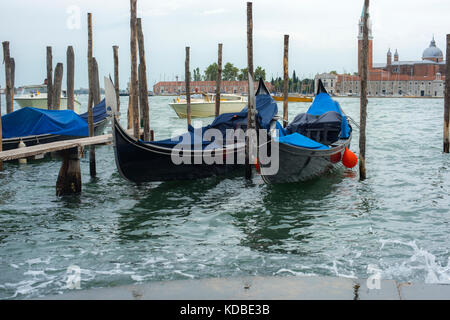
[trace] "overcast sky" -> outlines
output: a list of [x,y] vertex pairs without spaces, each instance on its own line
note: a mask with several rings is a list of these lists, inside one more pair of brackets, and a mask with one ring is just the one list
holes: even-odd
[[[42,83],[46,75],[46,46],[53,46],[53,63],[62,62],[66,68],[66,50],[68,45],[73,45],[76,57],[75,88],[87,87],[87,12],[92,12],[94,31],[94,55],[98,61],[101,80],[103,75],[113,74],[113,45],[119,45],[120,87],[125,88],[130,74],[129,25],[129,0],[15,0],[2,3],[0,14],[0,39],[10,41],[11,55],[16,61],[16,86]],[[291,75],[294,69],[300,77],[311,77],[315,74],[332,70],[353,72],[357,70],[357,28],[364,0],[254,0],[253,5],[254,37],[254,65],[265,68],[268,79],[282,75],[283,35],[290,34],[289,69]],[[138,0],[138,17],[142,18],[146,49],[147,69],[150,89],[157,81],[175,79],[176,74],[184,79],[185,46],[191,46],[191,69],[198,67],[203,72],[210,63],[217,61],[217,43],[223,42],[223,60],[241,68],[246,67],[246,0]],[[450,32],[450,0],[372,0],[370,10],[373,27],[374,45],[374,62],[385,62],[387,49],[398,50],[401,60],[420,60],[423,51],[429,44],[433,33],[438,47],[445,53],[445,35]],[[2,64],[0,75],[0,85],[4,87],[4,68]]]

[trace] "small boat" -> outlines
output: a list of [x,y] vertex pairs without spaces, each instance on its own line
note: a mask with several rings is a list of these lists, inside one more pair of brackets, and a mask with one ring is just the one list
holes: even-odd
[[[74,112],[70,110],[46,110],[30,107],[25,107],[6,115],[2,116],[2,130],[3,140],[2,147],[4,151],[17,148],[21,140],[27,146],[80,138],[89,136],[88,125],[88,112],[78,115]],[[93,108],[94,128],[94,135],[102,135],[109,120],[109,116],[106,112],[105,103],[103,99],[98,105]]]
[[[209,94],[203,93],[201,94],[194,94],[191,98],[191,117],[215,117],[215,102],[216,94]],[[220,114],[238,112],[242,110],[247,104],[245,97],[232,94],[221,94],[220,105]],[[176,113],[179,118],[187,118],[187,106],[186,99],[180,99],[178,96],[173,102],[169,104]]]
[[[117,111],[113,83],[105,76],[105,90],[107,110],[111,112],[113,125],[113,143],[117,168],[123,178],[136,183],[154,181],[187,180],[203,178],[211,176],[222,175],[243,167],[244,163],[240,162],[245,152],[245,139],[234,136],[227,136],[230,131],[234,132],[246,130],[248,112],[246,108],[236,113],[226,113],[218,116],[211,125],[201,128],[195,128],[189,127],[186,133],[176,137],[158,141],[145,141],[129,136],[121,126],[115,115]],[[272,120],[278,112],[277,105],[269,95],[259,94],[259,89],[256,95],[257,124],[261,128],[267,130]],[[260,81],[260,86],[265,84]],[[213,157],[216,161],[210,161]]]
[[[23,86],[18,89],[18,93],[14,96],[14,100],[18,103],[21,108],[27,107],[31,107],[43,109],[48,109],[47,102],[47,87],[46,83],[41,85],[35,85]],[[60,101],[60,110],[67,110],[67,102],[66,91],[62,91]],[[81,105],[81,103],[74,98],[74,112],[79,114]]]
[[339,165],[347,148],[349,148],[352,136],[352,129],[348,122],[347,117],[342,110],[338,102],[333,100],[327,92],[320,80],[314,101],[307,112],[297,115],[285,130],[278,121],[272,121],[268,137],[271,153],[278,153],[278,170],[274,170],[274,163],[265,163],[259,159],[260,174],[265,182],[270,184],[303,181],[316,177],[330,170]]
[[[313,98],[304,96],[288,96],[288,102],[312,102],[313,100]],[[280,96],[274,95],[273,98],[276,101],[284,101],[284,97],[282,96]]]

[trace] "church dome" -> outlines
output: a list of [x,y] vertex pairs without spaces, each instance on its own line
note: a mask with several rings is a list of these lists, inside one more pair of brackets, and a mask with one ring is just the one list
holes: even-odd
[[437,49],[436,44],[433,36],[432,42],[431,40],[430,46],[423,51],[422,59],[443,59],[443,55],[442,51],[438,48]]

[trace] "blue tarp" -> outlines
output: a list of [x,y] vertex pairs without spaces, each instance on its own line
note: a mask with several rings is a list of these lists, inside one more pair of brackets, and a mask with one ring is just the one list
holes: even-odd
[[341,130],[340,137],[344,139],[350,137],[350,128],[346,118],[341,109],[338,102],[333,100],[328,93],[323,92],[316,95],[312,104],[308,110],[307,113],[314,115],[321,115],[327,112],[332,111],[338,112],[342,117]]
[[10,138],[21,137],[44,134],[54,134],[72,136],[88,136],[88,125],[81,117],[71,110],[47,110],[29,107],[25,107],[6,115],[2,116],[2,130],[3,138]]
[[[248,110],[246,106],[241,112],[235,113],[225,113],[220,115],[214,120],[212,124],[201,128],[197,128],[189,127],[189,131],[180,136],[168,139],[158,141],[144,142],[169,148],[171,148],[183,141],[186,146],[191,145],[193,150],[194,142],[199,146],[201,143],[203,149],[209,145],[209,148],[213,147],[212,143],[215,142],[208,140],[203,140],[203,135],[207,130],[212,128],[217,129],[223,133],[223,141],[225,142],[227,129],[241,129],[246,130],[247,123]],[[256,96],[257,121],[260,127],[260,128],[269,129],[270,122],[277,113],[278,111],[277,104],[270,95],[262,94]]]
[[[96,123],[101,121],[107,117],[108,115],[106,111],[106,106],[105,99],[103,99],[99,104],[93,107],[93,122]],[[80,114],[81,119],[82,117],[87,123],[88,121],[88,112]]]
[[305,148],[312,149],[320,150],[329,149],[329,147],[313,140],[303,135],[296,132],[289,134],[287,132],[282,126],[278,121],[276,124],[276,128],[278,132],[279,137],[275,139],[280,143],[284,143]]

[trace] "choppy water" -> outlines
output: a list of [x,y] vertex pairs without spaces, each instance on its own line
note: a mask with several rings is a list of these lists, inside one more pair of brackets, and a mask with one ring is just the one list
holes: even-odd
[[[257,275],[319,275],[366,278],[372,274],[368,267],[380,269],[382,279],[432,283],[450,283],[450,256],[449,209],[450,156],[442,154],[443,99],[370,99],[367,134],[367,180],[359,183],[357,170],[339,170],[307,183],[267,186],[257,178],[251,183],[236,175],[223,178],[209,178],[200,181],[153,183],[137,186],[122,179],[116,170],[112,146],[97,147],[97,179],[90,179],[87,157],[81,160],[83,191],[81,196],[55,197],[55,187],[60,161],[48,159],[21,165],[6,162],[0,176],[0,299],[27,299],[66,291],[67,268],[72,265],[81,267],[81,288],[104,287],[162,280]],[[169,137],[174,129],[185,129],[185,120],[178,119],[167,103],[171,98],[151,97],[151,123],[158,139]],[[345,111],[359,121],[359,99],[338,98]],[[309,106],[305,103],[290,103],[290,119]],[[358,133],[355,129],[352,151],[358,152]],[[122,97],[123,111],[129,98]],[[84,103],[87,97],[79,97]]]

